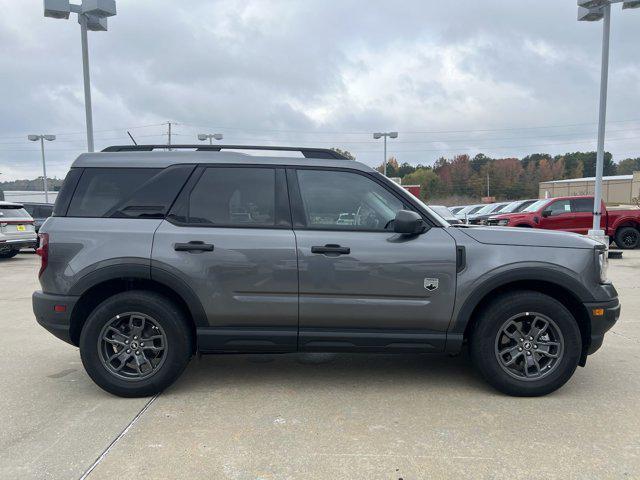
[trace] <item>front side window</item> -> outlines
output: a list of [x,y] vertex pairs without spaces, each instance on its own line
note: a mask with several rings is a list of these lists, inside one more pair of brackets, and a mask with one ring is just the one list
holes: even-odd
[[549,212],[551,216],[555,216],[567,213],[571,213],[571,204],[569,200],[560,200],[550,204],[545,210]]
[[344,230],[388,230],[398,211],[404,208],[403,203],[396,197],[376,182],[362,175],[350,172],[338,171],[308,170],[298,170],[297,175],[307,224],[309,228]]
[[215,167],[206,169],[190,194],[186,203],[187,210],[181,219],[187,223],[217,226],[260,226],[264,227],[275,226],[276,184],[276,170],[271,168],[251,168]]

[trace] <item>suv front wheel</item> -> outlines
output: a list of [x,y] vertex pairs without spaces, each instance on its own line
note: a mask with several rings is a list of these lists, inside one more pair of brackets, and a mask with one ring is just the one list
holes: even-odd
[[486,381],[501,392],[515,396],[538,396],[547,394],[559,388],[567,382],[574,372],[578,364],[582,349],[581,335],[575,319],[563,304],[549,296],[534,291],[518,291],[499,296],[482,311],[471,336],[470,347],[472,360]]
[[165,389],[177,379],[189,362],[192,349],[190,332],[184,314],[174,303],[154,292],[144,291],[129,291],[114,295],[98,305],[88,318],[82,330],[80,340],[80,353],[83,364],[90,377],[103,389],[113,394],[125,397],[137,397],[153,395]]

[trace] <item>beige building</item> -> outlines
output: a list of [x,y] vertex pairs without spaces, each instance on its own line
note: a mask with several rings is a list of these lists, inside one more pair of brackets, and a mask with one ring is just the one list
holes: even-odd
[[[634,198],[640,197],[640,172],[636,171],[631,175],[627,175],[607,176],[603,177],[603,186],[602,197],[606,204],[635,204]],[[590,195],[594,194],[595,180],[593,176],[587,178],[569,179],[563,180],[540,182],[539,187],[539,198],[581,195]]]

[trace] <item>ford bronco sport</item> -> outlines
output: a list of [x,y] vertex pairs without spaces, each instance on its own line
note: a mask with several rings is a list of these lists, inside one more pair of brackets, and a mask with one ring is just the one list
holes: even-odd
[[[109,147],[101,153],[81,154],[73,164],[57,199],[54,214],[40,229],[41,289],[32,295],[36,321],[56,336],[78,347],[87,373],[101,388],[120,396],[149,396],[166,388],[176,380],[195,353],[378,352],[399,353],[458,352],[468,344],[473,364],[490,384],[509,395],[540,396],[561,387],[602,343],[604,334],[617,320],[620,309],[616,290],[606,278],[606,247],[578,234],[509,228],[453,227],[409,193],[369,167],[329,150],[238,146],[173,146],[147,146]],[[304,158],[255,156],[228,150],[298,150]]]

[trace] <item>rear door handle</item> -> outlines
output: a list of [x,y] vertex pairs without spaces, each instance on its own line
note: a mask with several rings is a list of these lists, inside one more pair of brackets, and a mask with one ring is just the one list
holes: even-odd
[[209,252],[214,250],[214,245],[205,243],[201,241],[191,241],[187,243],[174,243],[174,251],[195,252]]
[[327,244],[323,246],[311,246],[311,252],[317,254],[338,254],[336,255],[350,254],[350,247],[343,247],[339,245],[335,244]]

